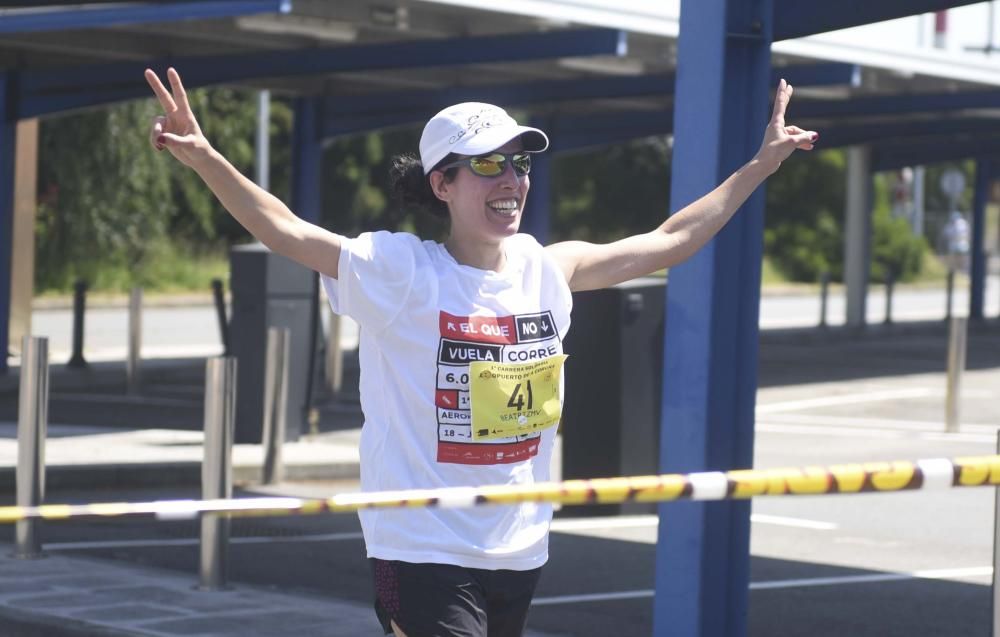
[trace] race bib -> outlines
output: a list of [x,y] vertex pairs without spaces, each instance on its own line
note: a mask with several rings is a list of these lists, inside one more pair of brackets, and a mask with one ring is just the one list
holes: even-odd
[[470,363],[471,430],[473,440],[485,440],[505,438],[531,433],[556,425],[561,417],[561,405],[559,390],[562,367],[567,355],[561,354],[534,362],[513,364],[479,361]]

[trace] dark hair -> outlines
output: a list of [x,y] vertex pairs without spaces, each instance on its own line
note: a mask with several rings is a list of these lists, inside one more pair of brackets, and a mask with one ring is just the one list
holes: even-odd
[[[436,217],[447,219],[449,215],[447,204],[439,199],[432,190],[428,176],[424,174],[423,166],[419,158],[411,154],[403,154],[393,157],[390,172],[391,189],[394,198],[403,208],[410,209],[416,208],[427,212]],[[447,182],[452,182],[458,169],[452,168],[445,171],[444,175]],[[439,165],[452,161],[454,155],[450,154],[441,161]]]

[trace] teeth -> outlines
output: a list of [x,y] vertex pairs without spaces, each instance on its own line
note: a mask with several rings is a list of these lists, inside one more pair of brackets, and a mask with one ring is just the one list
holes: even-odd
[[518,208],[518,200],[506,200],[504,201],[498,201],[490,202],[489,205],[492,208],[499,211],[512,211]]

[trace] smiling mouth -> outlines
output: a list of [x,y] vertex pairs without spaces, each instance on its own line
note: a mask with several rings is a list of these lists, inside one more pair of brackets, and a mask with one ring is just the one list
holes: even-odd
[[488,206],[491,210],[499,215],[506,217],[513,217],[516,215],[520,205],[518,200],[514,199],[509,199],[505,200],[501,200],[488,202]]

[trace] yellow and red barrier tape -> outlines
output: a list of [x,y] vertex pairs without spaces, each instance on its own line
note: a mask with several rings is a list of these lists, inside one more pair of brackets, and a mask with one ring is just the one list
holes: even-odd
[[239,517],[351,512],[371,508],[467,507],[526,502],[546,502],[567,505],[612,504],[629,501],[648,502],[742,499],[763,496],[880,492],[1000,485],[1000,455],[991,456],[890,462],[880,462],[794,468],[643,476],[542,483],[530,485],[509,485],[339,494],[327,499],[308,499],[276,497],[205,500],[178,500],[130,503],[51,504],[34,507],[0,506],[0,524],[36,519],[57,520],[76,518],[150,517],[161,520],[188,519],[208,513]]

